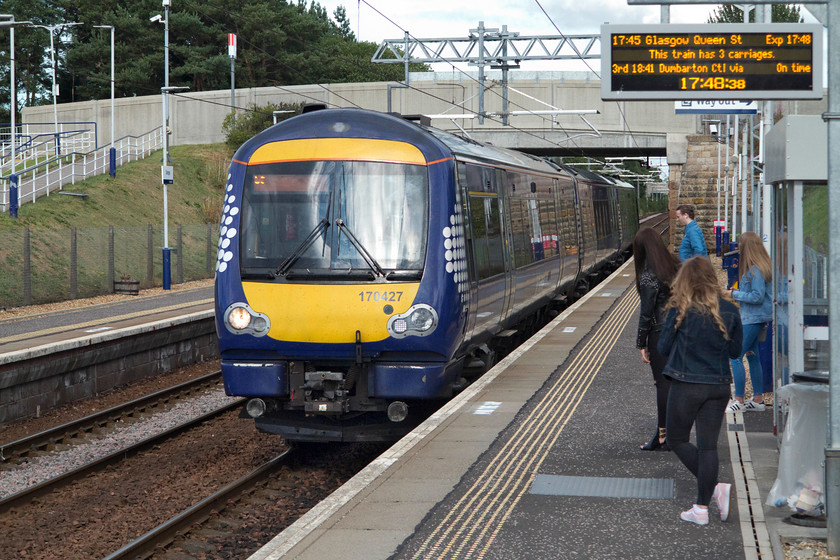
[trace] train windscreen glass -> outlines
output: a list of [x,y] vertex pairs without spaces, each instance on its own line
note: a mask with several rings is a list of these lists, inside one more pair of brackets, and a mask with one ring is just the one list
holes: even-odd
[[306,161],[273,163],[249,166],[243,193],[240,242],[242,275],[265,274],[267,269],[296,275],[369,273],[379,268],[388,271],[423,270],[428,224],[428,182],[426,168],[422,166],[373,162]]

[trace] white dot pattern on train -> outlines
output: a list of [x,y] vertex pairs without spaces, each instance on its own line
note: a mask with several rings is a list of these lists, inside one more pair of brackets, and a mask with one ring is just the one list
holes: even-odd
[[456,203],[455,208],[455,213],[450,216],[450,226],[443,229],[445,256],[447,261],[446,266],[446,270],[452,277],[458,289],[462,304],[466,303],[468,286],[468,279],[465,254],[463,221],[460,209],[460,204]]
[[[228,263],[233,257],[233,252],[231,246],[237,233],[236,228],[230,227],[239,211],[238,206],[235,206],[236,198],[234,195],[230,194],[233,188],[233,184],[229,182],[226,187],[225,204],[221,218],[219,242],[216,269],[217,273],[224,273],[228,268]],[[227,179],[230,181],[231,175],[229,174]]]

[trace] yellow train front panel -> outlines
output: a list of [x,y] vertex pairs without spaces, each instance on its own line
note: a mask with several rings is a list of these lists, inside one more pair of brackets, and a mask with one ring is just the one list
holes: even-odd
[[272,324],[267,336],[280,341],[311,343],[354,343],[356,330],[360,331],[362,342],[376,342],[388,338],[387,323],[391,315],[405,313],[414,301],[420,286],[419,282],[379,284],[280,284],[243,282],[243,289],[248,303],[253,310],[269,317]]

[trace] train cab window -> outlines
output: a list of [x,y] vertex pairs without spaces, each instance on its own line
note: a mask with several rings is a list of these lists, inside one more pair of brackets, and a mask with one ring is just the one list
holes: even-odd
[[333,273],[351,276],[356,272],[368,276],[379,271],[421,271],[424,265],[428,224],[428,182],[426,168],[422,166],[373,162],[339,161],[307,161],[274,163],[249,166],[243,193],[240,244],[242,274],[265,274],[266,269],[275,270],[283,266],[296,277],[317,274]]

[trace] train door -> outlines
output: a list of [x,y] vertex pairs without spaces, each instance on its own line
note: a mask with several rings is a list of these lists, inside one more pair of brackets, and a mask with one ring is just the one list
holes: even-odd
[[501,210],[495,171],[492,167],[459,162],[458,167],[459,183],[466,195],[466,208],[469,226],[465,232],[465,239],[471,259],[471,291],[475,292],[470,319],[472,326],[470,339],[482,339],[495,333],[502,319],[506,302],[507,280]]
[[574,183],[573,181],[560,181],[557,188],[557,197],[559,210],[558,219],[560,239],[560,245],[563,264],[560,284],[564,286],[573,284],[580,270],[580,260],[579,225]]
[[595,218],[593,210],[592,193],[592,187],[590,183],[579,179],[577,182],[577,191],[579,218],[578,221],[579,230],[581,235],[580,243],[581,257],[581,269],[583,273],[589,273],[593,269],[596,262],[597,252],[597,236],[595,226]]

